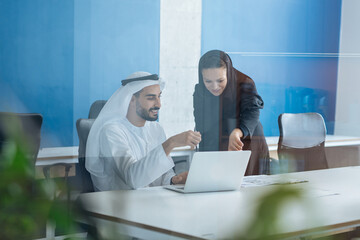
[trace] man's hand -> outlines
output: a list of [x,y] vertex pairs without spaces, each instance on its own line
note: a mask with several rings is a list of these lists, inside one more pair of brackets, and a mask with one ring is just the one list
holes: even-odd
[[187,180],[188,172],[183,172],[173,177],[172,178],[171,180],[172,184],[185,184],[186,180]]
[[201,136],[200,132],[195,132],[191,130],[172,136],[163,143],[163,147],[165,151],[166,154],[169,155],[173,148],[178,147],[186,146],[190,146],[193,150],[196,146],[201,140]]
[[195,132],[191,130],[184,132],[176,135],[172,137],[171,138],[174,144],[174,147],[189,146],[193,148],[195,148],[197,144],[201,141],[201,136],[200,132]]
[[242,150],[242,149],[244,145],[242,141],[241,142],[241,138],[243,135],[242,131],[238,128],[235,128],[231,133],[229,137],[229,141],[228,150],[231,151],[238,151]]

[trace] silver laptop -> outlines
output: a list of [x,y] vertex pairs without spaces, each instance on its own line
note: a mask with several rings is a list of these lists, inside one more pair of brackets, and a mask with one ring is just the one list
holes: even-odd
[[174,185],[164,186],[164,188],[175,191],[185,193],[220,191],[227,191],[239,189],[248,164],[251,153],[251,151],[214,151],[210,152],[195,152],[193,156],[186,183],[185,185]]

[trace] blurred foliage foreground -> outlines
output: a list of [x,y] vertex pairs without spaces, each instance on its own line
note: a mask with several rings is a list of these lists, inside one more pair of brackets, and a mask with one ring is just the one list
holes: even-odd
[[63,230],[63,232],[73,232],[74,226],[72,219],[74,217],[66,204],[66,201],[60,201],[56,194],[60,190],[66,188],[56,183],[51,179],[35,180],[35,165],[29,158],[27,151],[27,145],[22,134],[19,129],[9,126],[6,141],[1,143],[0,150],[0,239],[31,239],[44,237],[47,223],[55,225]]

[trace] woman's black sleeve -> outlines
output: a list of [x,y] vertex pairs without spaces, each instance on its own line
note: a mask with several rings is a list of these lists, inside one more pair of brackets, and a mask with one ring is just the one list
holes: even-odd
[[242,84],[241,89],[240,99],[239,114],[239,127],[242,131],[244,135],[243,138],[245,138],[249,136],[252,137],[253,133],[259,122],[260,110],[264,107],[264,103],[262,99],[258,94],[254,85],[246,83],[247,84]]

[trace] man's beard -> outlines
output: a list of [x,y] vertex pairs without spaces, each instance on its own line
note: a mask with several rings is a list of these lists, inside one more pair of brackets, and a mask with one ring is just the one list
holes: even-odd
[[158,119],[158,115],[157,115],[154,117],[150,117],[150,111],[155,110],[159,110],[159,108],[157,107],[151,108],[148,110],[144,108],[142,108],[140,104],[137,101],[136,106],[136,113],[142,118],[147,121],[156,121]]

